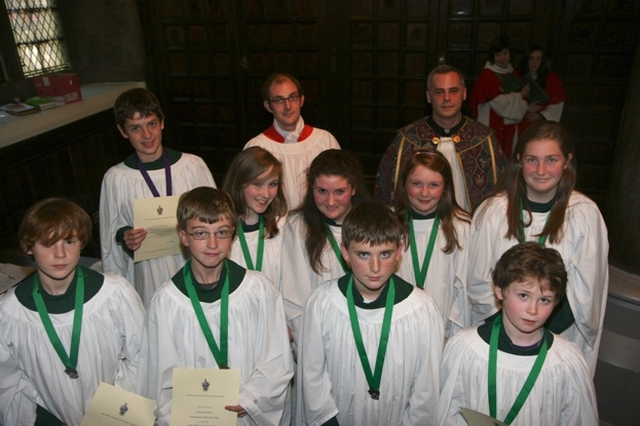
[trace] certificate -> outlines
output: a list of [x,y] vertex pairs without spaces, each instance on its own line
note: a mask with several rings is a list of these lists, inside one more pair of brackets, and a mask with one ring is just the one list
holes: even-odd
[[90,404],[80,426],[153,426],[155,419],[154,411],[156,407],[155,401],[143,397],[139,395],[117,387],[101,382]]
[[133,206],[134,228],[145,228],[148,232],[146,237],[139,248],[134,253],[134,261],[137,262],[172,255],[181,254],[181,244],[177,228],[177,208],[179,196],[158,197],[139,199],[134,199]]
[[222,370],[216,369],[192,369],[174,368],[173,373],[173,395],[171,425],[179,425],[235,426],[237,422],[237,413],[225,410],[225,405],[238,405],[240,376],[239,370],[227,369]]
[[460,410],[463,417],[469,426],[507,426],[506,424],[498,420],[487,415],[468,408],[461,407]]

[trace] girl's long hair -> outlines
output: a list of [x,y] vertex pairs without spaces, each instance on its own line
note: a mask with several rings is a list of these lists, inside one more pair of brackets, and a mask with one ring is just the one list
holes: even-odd
[[448,244],[441,250],[450,255],[456,248],[461,249],[454,223],[456,218],[470,223],[470,215],[456,203],[451,166],[446,159],[440,152],[430,149],[424,149],[415,153],[404,166],[401,172],[394,199],[394,210],[399,219],[407,228],[408,235],[408,221],[411,214],[411,205],[406,190],[406,186],[408,178],[418,166],[423,166],[432,171],[442,175],[444,183],[443,192],[438,204],[438,214]]
[[239,217],[246,216],[249,208],[244,199],[243,190],[250,185],[264,173],[270,170],[272,176],[278,176],[278,190],[276,196],[267,208],[263,215],[265,223],[265,239],[274,238],[279,233],[278,220],[282,217],[286,216],[288,209],[282,186],[283,182],[282,164],[268,151],[259,147],[250,147],[236,155],[230,165],[222,189],[229,194],[232,199]]
[[327,269],[321,262],[322,253],[327,243],[325,224],[326,218],[318,209],[314,200],[313,191],[316,179],[321,176],[339,176],[344,178],[356,192],[351,199],[352,206],[369,197],[364,186],[364,181],[362,167],[357,158],[345,150],[330,149],[322,152],[313,160],[306,174],[306,193],[302,203],[294,212],[301,214],[306,227],[305,243],[310,265],[315,273],[320,274]]
[[[504,192],[508,200],[507,213],[508,230],[504,237],[517,239],[521,226],[528,227],[531,223],[532,218],[531,211],[527,196],[527,186],[523,176],[521,160],[528,145],[533,142],[541,140],[551,140],[557,143],[567,161],[567,165],[563,172],[558,185],[554,204],[549,213],[549,218],[542,231],[538,236],[547,235],[550,243],[559,243],[563,237],[563,225],[570,196],[575,187],[576,179],[576,169],[573,143],[567,130],[557,122],[549,121],[541,121],[535,123],[524,132],[517,142],[512,156],[494,191],[492,197]],[[521,216],[520,201],[524,209],[528,212],[523,223]]]

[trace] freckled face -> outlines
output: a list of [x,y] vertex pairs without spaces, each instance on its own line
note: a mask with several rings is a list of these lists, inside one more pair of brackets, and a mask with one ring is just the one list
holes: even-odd
[[370,300],[376,300],[384,288],[385,284],[394,272],[401,255],[402,244],[392,243],[385,243],[377,245],[361,242],[351,242],[348,249],[341,245],[342,254],[344,258],[350,266],[354,276],[354,284],[362,296]]
[[73,278],[73,274],[80,259],[82,246],[80,241],[75,237],[61,239],[48,247],[37,241],[32,248],[27,253],[33,255],[34,259],[38,268],[38,276],[43,286],[59,288],[69,285]]
[[422,215],[426,215],[434,212],[437,208],[444,190],[444,179],[440,173],[433,171],[422,165],[418,165],[408,176],[405,188],[407,196],[413,210]]
[[571,156],[565,157],[559,145],[556,141],[549,139],[533,140],[528,143],[522,155],[519,159],[522,166],[522,172],[527,188],[527,195],[530,200],[535,202],[544,203],[550,201],[556,193],[558,185],[562,177],[563,172],[568,166]]
[[357,189],[351,185],[345,177],[337,175],[321,175],[316,178],[312,189],[315,204],[319,211],[327,218],[340,224],[351,208],[351,201]]
[[513,283],[503,290],[498,287],[495,288],[496,297],[502,301],[503,323],[505,330],[514,343],[524,346],[535,344],[540,338],[540,330],[551,314],[555,306],[555,292],[542,287],[538,281],[529,280],[524,282]]

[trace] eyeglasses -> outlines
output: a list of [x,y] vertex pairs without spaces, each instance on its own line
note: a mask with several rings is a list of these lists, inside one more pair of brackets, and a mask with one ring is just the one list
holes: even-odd
[[285,98],[281,97],[276,97],[269,100],[270,103],[274,105],[279,106],[284,105],[285,101],[289,101],[289,103],[296,103],[300,101],[301,97],[301,95],[297,93],[292,93],[289,97]]
[[219,230],[212,233],[207,231],[199,230],[191,233],[184,231],[189,235],[195,240],[208,240],[213,235],[218,239],[226,239],[231,237],[234,231],[230,230]]

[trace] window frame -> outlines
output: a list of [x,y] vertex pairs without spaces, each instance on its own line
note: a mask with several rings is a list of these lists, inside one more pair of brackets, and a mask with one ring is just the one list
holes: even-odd
[[[25,80],[43,74],[71,69],[71,65],[69,57],[66,39],[64,35],[61,21],[60,10],[55,0],[47,0],[48,7],[55,10],[57,17],[55,20],[57,33],[55,38],[62,44],[63,64],[52,67],[42,68],[34,72],[24,69],[20,55],[18,51],[18,47],[5,0],[0,0],[0,40],[2,40],[0,51],[0,65],[4,65],[5,76],[5,81],[18,80]],[[28,10],[31,8],[24,8]]]

